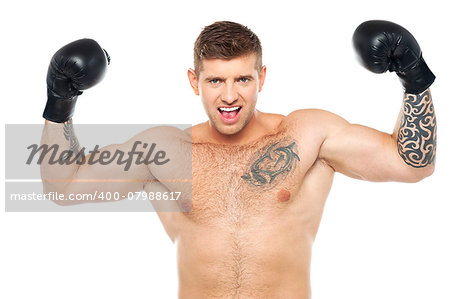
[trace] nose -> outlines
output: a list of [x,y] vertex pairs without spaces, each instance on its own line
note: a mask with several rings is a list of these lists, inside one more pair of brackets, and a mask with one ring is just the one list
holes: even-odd
[[222,101],[229,105],[230,105],[235,102],[238,98],[238,94],[236,89],[233,83],[229,84],[225,84],[224,88],[222,92],[221,97]]

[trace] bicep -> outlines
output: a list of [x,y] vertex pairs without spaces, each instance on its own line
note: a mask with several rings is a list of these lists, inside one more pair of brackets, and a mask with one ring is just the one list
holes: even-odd
[[146,151],[148,152],[148,145],[151,132],[147,130],[120,144],[112,144],[95,150],[91,150],[89,155],[86,155],[74,175],[68,187],[69,192],[82,193],[108,192],[121,194],[121,198],[126,196],[130,192],[142,190],[146,182],[150,181],[154,178],[148,166],[144,163],[138,163],[138,158],[144,160]]
[[320,150],[319,157],[323,159],[332,167],[337,171],[351,177],[371,181],[392,181],[413,182],[422,179],[422,172],[408,166],[398,154],[397,143],[395,136],[361,125],[351,124],[337,116],[330,117],[326,136]]
[[371,181],[384,181],[393,180],[396,172],[395,166],[397,162],[394,149],[394,142],[390,135],[370,128],[359,125],[346,124],[340,124],[340,130],[332,133],[323,142],[320,152],[319,157],[325,160],[332,167],[337,171],[351,177]]
[[177,128],[168,126],[161,126],[148,129],[140,133],[123,143],[119,144],[112,144],[90,152],[85,158],[83,162],[78,169],[74,177],[74,181],[90,181],[97,182],[97,185],[107,185],[114,189],[122,189],[126,191],[141,190],[147,182],[155,181],[165,176],[169,177],[177,172],[175,163],[180,160],[179,155],[181,144],[189,144],[190,139],[184,135],[186,134]]

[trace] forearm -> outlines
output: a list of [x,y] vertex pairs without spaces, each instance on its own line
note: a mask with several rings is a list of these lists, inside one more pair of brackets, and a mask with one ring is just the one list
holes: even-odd
[[41,175],[45,192],[56,191],[63,193],[72,180],[80,165],[80,163],[84,153],[80,152],[80,148],[77,137],[76,137],[71,120],[64,123],[55,123],[46,120],[42,134],[40,147],[41,147],[40,155],[41,163],[40,162]]
[[402,106],[396,126],[392,135],[396,142],[398,153],[405,163],[412,168],[420,169],[426,172],[432,170],[434,167],[436,152],[436,117],[431,95],[429,88],[423,92],[417,95],[405,93]]

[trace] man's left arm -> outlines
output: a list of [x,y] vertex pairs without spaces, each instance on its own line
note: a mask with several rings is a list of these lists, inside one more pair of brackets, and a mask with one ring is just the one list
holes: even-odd
[[416,182],[432,174],[434,170],[436,150],[436,119],[430,91],[428,89],[419,94],[404,94],[403,103],[393,134],[389,134],[360,125],[351,124],[336,115],[329,113],[318,117],[323,124],[327,124],[325,137],[318,156],[328,163],[334,170],[354,178],[372,181],[391,181]]

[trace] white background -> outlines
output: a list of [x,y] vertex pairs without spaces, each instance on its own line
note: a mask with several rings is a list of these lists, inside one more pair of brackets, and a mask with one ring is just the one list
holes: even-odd
[[[356,62],[350,38],[357,25],[368,19],[387,19],[401,24],[412,32],[420,44],[426,61],[437,77],[432,89],[438,120],[438,155],[435,175],[415,184],[361,182],[338,174],[325,209],[322,223],[313,248],[312,277],[313,299],[344,298],[450,298],[450,205],[448,192],[449,140],[449,63],[448,10],[443,1],[290,1],[138,1],[102,2],[78,0],[74,1],[14,1],[0,6],[1,52],[1,123],[43,123],[42,113],[46,100],[45,78],[49,61],[54,52],[66,43],[85,37],[94,38],[110,53],[112,60],[104,81],[80,97],[74,119],[75,123],[198,123],[206,119],[200,100],[190,89],[186,73],[192,62],[193,43],[202,28],[217,20],[232,20],[249,26],[261,39],[263,46],[263,61],[267,66],[267,78],[257,106],[262,111],[286,114],[295,109],[320,108],[339,114],[351,122],[363,124],[387,132],[392,131],[402,101],[402,88],[395,74],[374,75],[363,68]],[[1,298],[175,298],[177,291],[176,254],[156,215],[151,213],[0,213]],[[4,141],[4,125],[0,137]],[[2,145],[0,155],[5,156]]]

